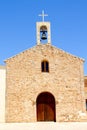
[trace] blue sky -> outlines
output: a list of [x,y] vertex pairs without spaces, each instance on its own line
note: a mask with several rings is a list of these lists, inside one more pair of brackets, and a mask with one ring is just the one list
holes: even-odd
[[21,52],[36,45],[36,22],[41,21],[41,17],[38,17],[38,13],[39,15],[43,9],[47,15],[48,13],[48,17],[45,18],[45,21],[51,21],[51,25],[52,45],[53,45],[70,53],[77,56],[85,59],[84,70],[85,75],[87,75],[87,0],[0,0],[0,64],[2,65],[4,64],[4,60]]

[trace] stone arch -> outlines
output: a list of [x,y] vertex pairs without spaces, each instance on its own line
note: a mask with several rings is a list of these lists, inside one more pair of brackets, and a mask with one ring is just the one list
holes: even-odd
[[37,98],[36,103],[37,117],[37,121],[54,121],[55,123],[56,119],[56,114],[55,99],[54,97],[51,93],[47,92],[43,92],[39,94]]
[[46,25],[42,25],[40,28],[40,31],[47,31],[47,26]]

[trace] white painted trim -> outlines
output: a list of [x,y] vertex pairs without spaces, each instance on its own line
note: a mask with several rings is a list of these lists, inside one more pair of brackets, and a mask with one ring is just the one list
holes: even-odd
[[0,123],[4,123],[5,121],[5,96],[6,82],[6,70],[4,66],[0,66]]

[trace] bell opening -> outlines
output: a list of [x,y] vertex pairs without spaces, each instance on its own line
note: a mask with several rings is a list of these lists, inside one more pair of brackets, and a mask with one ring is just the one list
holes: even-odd
[[42,40],[46,40],[47,38],[47,34],[46,36],[47,31],[42,31],[42,35],[41,38]]
[[45,26],[41,26],[40,31],[40,39],[42,43],[47,43],[47,27]]

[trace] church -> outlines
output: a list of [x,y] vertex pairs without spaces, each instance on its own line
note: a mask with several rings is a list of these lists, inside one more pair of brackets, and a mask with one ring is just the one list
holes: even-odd
[[43,18],[42,22],[37,22],[36,25],[36,32],[37,44],[33,47],[26,50],[12,57],[5,60],[5,66],[0,66],[0,92],[1,90],[0,97],[0,122],[3,123],[20,123],[43,122],[77,122],[86,121],[87,123],[87,113],[86,109],[87,101],[87,78],[84,74],[84,68],[83,70],[84,63],[84,59],[78,57],[68,53],[52,45],[51,40],[51,31],[50,22],[46,22],[45,23],[44,18],[45,15],[43,11],[41,17]]

